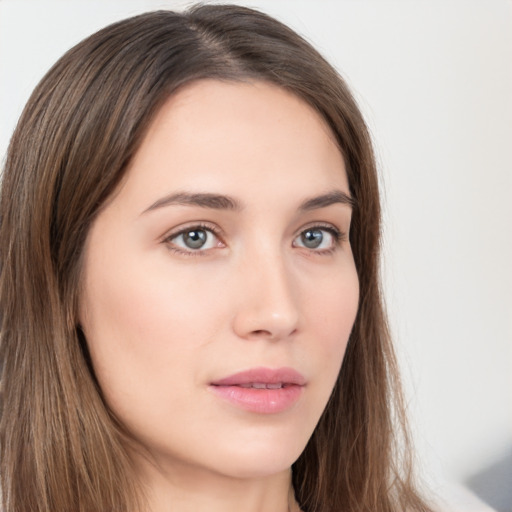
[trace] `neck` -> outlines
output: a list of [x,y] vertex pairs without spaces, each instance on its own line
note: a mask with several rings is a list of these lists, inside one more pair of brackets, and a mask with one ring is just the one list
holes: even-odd
[[295,501],[291,478],[291,468],[276,474],[250,478],[239,478],[220,474],[204,469],[188,467],[183,464],[178,465],[174,464],[171,469],[164,469],[146,461],[145,467],[141,475],[149,505],[148,512],[280,512],[301,512]]

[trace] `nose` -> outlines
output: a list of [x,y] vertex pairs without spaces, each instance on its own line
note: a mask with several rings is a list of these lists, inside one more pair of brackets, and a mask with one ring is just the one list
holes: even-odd
[[240,338],[247,339],[257,339],[280,340],[288,338],[298,330],[299,317],[298,298],[291,273],[281,257],[266,257],[256,258],[241,267],[238,274],[238,281],[235,316],[233,322],[233,329]]

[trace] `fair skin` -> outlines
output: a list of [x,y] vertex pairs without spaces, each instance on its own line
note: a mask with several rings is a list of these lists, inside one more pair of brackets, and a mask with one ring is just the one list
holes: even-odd
[[[357,310],[359,286],[348,236],[351,217],[350,195],[343,158],[327,125],[312,108],[287,91],[263,82],[238,83],[203,80],[188,85],[168,99],[152,123],[118,190],[97,217],[86,240],[80,319],[87,341],[96,375],[109,407],[130,432],[138,448],[131,448],[152,512],[283,512],[297,510],[291,485],[291,465],[300,456],[319,419],[337,378]],[[220,382],[251,369],[244,385]]]

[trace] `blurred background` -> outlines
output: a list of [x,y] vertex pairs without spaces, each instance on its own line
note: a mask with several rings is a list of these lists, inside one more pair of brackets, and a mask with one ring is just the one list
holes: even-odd
[[[263,10],[280,19],[311,41],[336,67],[352,87],[373,133],[382,179],[384,210],[384,285],[392,329],[402,364],[408,404],[422,475],[433,492],[441,496],[449,510],[483,510],[512,511],[512,33],[512,2],[508,0],[331,0],[254,0],[234,2]],[[45,72],[71,46],[106,24],[147,10],[184,8],[192,2],[142,0],[100,1],[0,0],[0,154],[3,160],[11,132],[30,93]]]

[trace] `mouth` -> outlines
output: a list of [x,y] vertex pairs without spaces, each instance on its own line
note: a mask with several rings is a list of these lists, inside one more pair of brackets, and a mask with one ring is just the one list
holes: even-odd
[[280,389],[291,384],[281,383],[249,383],[245,384],[240,384],[239,386],[243,388],[265,389]]
[[299,400],[306,385],[305,377],[292,368],[271,369],[267,368],[255,368],[247,371],[237,373],[210,383],[209,389],[218,397],[235,407],[251,412],[262,414],[274,414],[285,411],[293,407]]

